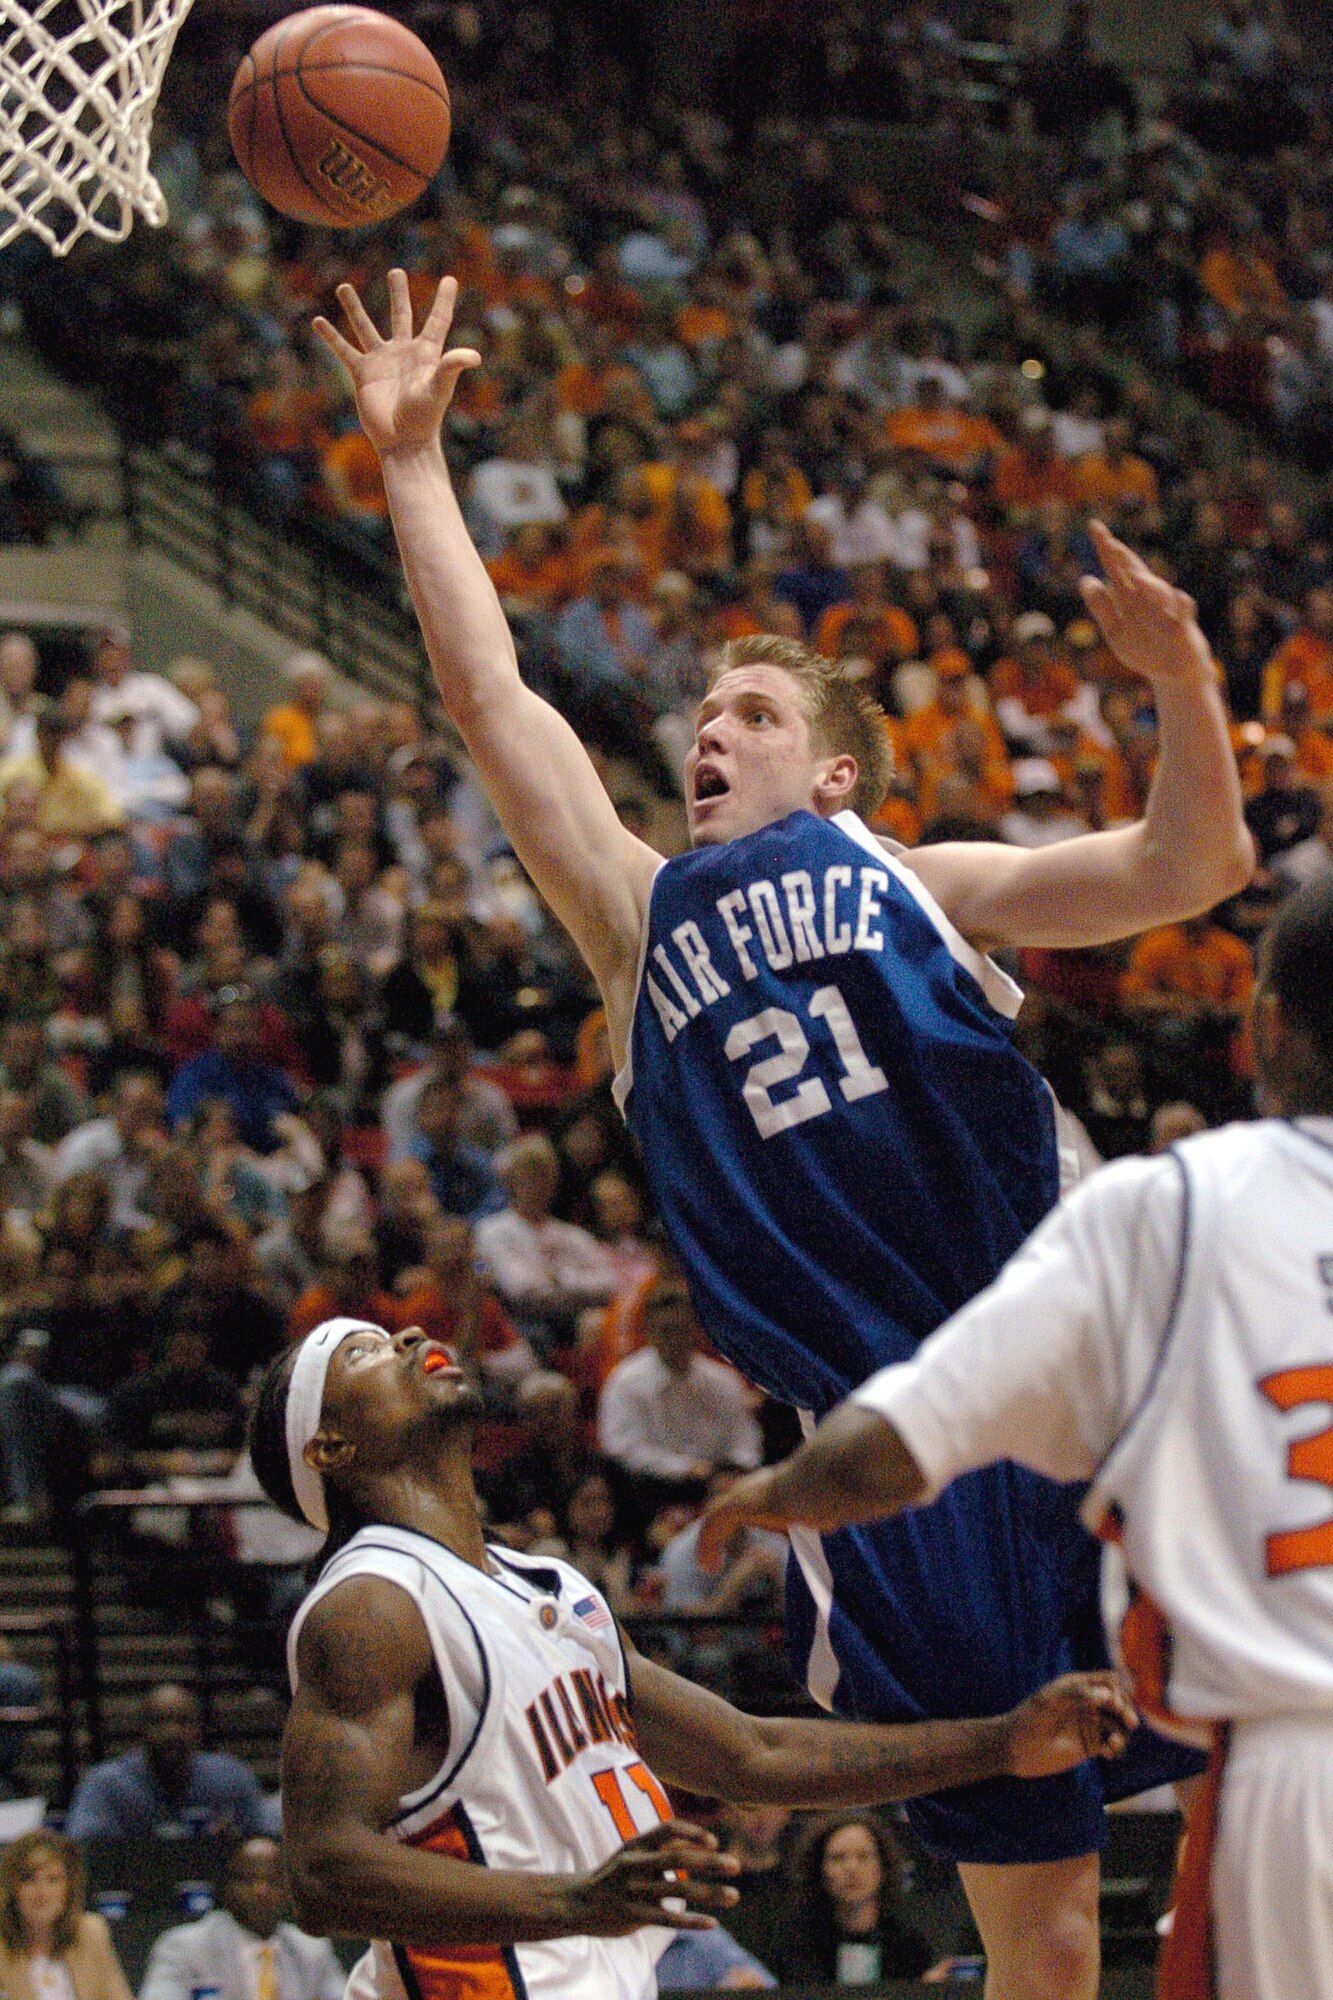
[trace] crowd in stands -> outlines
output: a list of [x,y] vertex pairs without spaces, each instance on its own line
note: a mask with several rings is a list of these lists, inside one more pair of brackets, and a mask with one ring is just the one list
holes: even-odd
[[[403,262],[419,310],[444,270],[460,277],[456,335],[486,358],[459,386],[445,439],[470,524],[515,629],[525,674],[579,726],[635,830],[669,828],[694,707],[721,642],[766,631],[820,646],[882,699],[896,774],[876,829],[902,843],[995,838],[1034,847],[1140,814],[1156,761],[1153,705],[1104,647],[1078,592],[1095,514],[1195,597],[1226,689],[1259,870],[1232,904],[1113,949],[1020,953],[1023,1044],[1080,1120],[1088,1159],[1151,1150],[1252,1106],[1245,1016],[1262,927],[1289,889],[1333,868],[1333,507],[1288,476],[1275,446],[1225,452],[1162,389],[1175,368],[1323,470],[1333,408],[1333,253],[1319,103],[1302,94],[1301,63],[1248,0],[1226,0],[1208,24],[1173,124],[1141,125],[1134,92],[1073,7],[1059,46],[1008,65],[1000,119],[1062,172],[987,190],[986,259],[1003,292],[970,329],[913,276],[882,194],[843,179],[817,136],[792,150],[789,185],[757,204],[746,168],[755,72],[734,105],[740,138],[714,113],[649,102],[631,117],[614,84],[651,52],[600,41],[597,9],[524,8],[521,34],[485,5],[434,9],[429,32],[455,88],[456,139],[444,182],[397,226],[360,238],[297,230],[260,209],[204,119],[240,45],[183,37],[155,141],[174,226],[117,251],[4,267],[34,337],[126,417],[294,536],[313,516],[340,525],[385,589],[396,587],[383,488],[344,391],[307,325],[349,276],[379,308],[387,266]],[[527,881],[434,706],[370,699],[300,652],[257,729],[236,720],[221,666],[190,656],[148,673],[113,625],[61,687],[23,629],[0,635],[0,1488],[9,1526],[64,1524],[79,1492],[188,1478],[238,1502],[257,1492],[241,1450],[248,1390],[266,1358],[334,1312],[427,1328],[474,1363],[487,1390],[477,1474],[490,1528],[526,1549],[571,1555],[622,1615],[691,1613],[698,1636],[663,1627],[663,1651],[747,1702],[773,1678],[782,1553],[766,1535],[739,1536],[719,1577],[694,1561],[695,1524],[704,1495],[789,1437],[788,1421],[706,1353],[612,1096],[604,1019],[569,938]],[[726,1822],[762,1898],[800,1904],[790,1967],[732,1928],[774,1970],[823,1978],[874,1942],[886,1972],[930,1962],[896,1912],[897,1863],[872,1819],[815,1828],[790,1866],[768,1811]],[[853,0],[818,14],[822,67],[790,70],[793,111],[883,102],[928,126],[955,115],[963,39],[1014,43],[1000,14],[904,7],[885,38]],[[228,1589],[280,1620],[312,1537],[237,1511]],[[0,1701],[32,1700],[25,1670],[0,1656]],[[1272,112],[1267,144],[1234,111],[1249,91]],[[1048,304],[1084,323],[1067,339],[1042,314]]]

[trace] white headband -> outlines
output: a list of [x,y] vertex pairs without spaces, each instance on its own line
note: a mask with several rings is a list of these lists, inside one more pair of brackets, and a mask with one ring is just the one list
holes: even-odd
[[338,1317],[321,1323],[303,1341],[291,1374],[286,1401],[285,1422],[287,1450],[292,1489],[302,1514],[311,1527],[327,1534],[329,1526],[323,1476],[306,1462],[305,1448],[320,1430],[323,1396],[328,1369],[335,1349],[349,1336],[363,1331],[386,1332],[382,1327],[356,1318]]

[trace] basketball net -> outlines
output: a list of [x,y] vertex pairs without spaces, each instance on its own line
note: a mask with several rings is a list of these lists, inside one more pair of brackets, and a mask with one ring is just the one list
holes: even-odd
[[155,227],[166,221],[166,204],[149,165],[151,123],[167,60],[191,0],[40,0],[28,7],[19,0],[0,0],[0,248],[24,231],[35,233],[57,255],[65,255],[85,233],[113,242],[126,238],[137,213]]

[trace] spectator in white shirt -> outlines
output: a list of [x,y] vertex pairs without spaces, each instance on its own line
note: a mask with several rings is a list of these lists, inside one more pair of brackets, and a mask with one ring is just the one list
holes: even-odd
[[487,525],[502,536],[527,523],[560,522],[567,513],[551,466],[542,459],[536,436],[529,424],[516,420],[504,433],[500,453],[476,466],[471,483],[471,502],[484,516]]
[[816,498],[807,509],[807,517],[822,525],[829,533],[832,562],[847,569],[870,563],[889,561],[897,563],[900,555],[899,537],[884,507],[867,493],[865,467],[849,460],[841,469],[836,487]]
[[199,717],[198,706],[162,675],[133,668],[127,628],[117,625],[105,628],[99,637],[94,659],[97,687],[93,697],[92,712],[94,721],[105,722],[124,709],[133,713],[139,724],[135,748],[141,755],[156,755],[167,741],[185,741]]
[[0,634],[0,748],[5,756],[26,756],[35,748],[35,693],[39,659],[35,644],[25,632],[10,631]]
[[683,1279],[664,1273],[643,1307],[646,1346],[619,1363],[606,1380],[598,1406],[599,1449],[638,1484],[661,1488],[702,1487],[718,1466],[756,1467],[761,1458],[761,1436],[742,1381],[731,1369],[697,1352],[698,1329]]
[[195,1922],[164,1931],[153,1947],[138,2000],[187,2000],[206,1989],[220,2000],[340,2000],[347,1980],[328,1940],[312,1938],[281,1918],[288,1898],[283,1857],[276,1841],[261,1837],[245,1841],[232,1856],[223,1890],[224,1907]]
[[559,1158],[549,1140],[537,1134],[514,1140],[497,1158],[496,1166],[509,1199],[507,1208],[478,1222],[475,1237],[477,1252],[508,1307],[540,1345],[567,1341],[575,1334],[578,1317],[587,1308],[605,1305],[619,1288],[620,1276],[615,1260],[586,1230],[551,1216],[559,1181]]
[[141,1206],[145,1196],[148,1168],[157,1146],[165,1141],[163,1093],[156,1078],[145,1072],[127,1072],[117,1083],[110,1114],[84,1123],[69,1133],[55,1149],[54,1164],[57,1181],[62,1183],[76,1173],[95,1168],[107,1174],[114,1193],[113,1219],[120,1227],[142,1227],[145,1218]]

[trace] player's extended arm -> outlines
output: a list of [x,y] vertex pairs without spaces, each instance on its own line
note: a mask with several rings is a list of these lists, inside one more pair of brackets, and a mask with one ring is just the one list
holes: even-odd
[[1254,870],[1254,846],[1244,822],[1241,793],[1222,695],[1192,600],[1162,580],[1099,522],[1091,530],[1106,579],[1083,579],[1084,598],[1116,658],[1153,685],[1159,728],[1159,761],[1143,819],[1131,826],[1078,837],[1035,850],[987,844],[943,844],[913,852],[907,859],[959,929],[978,944],[1066,947],[1104,943],[1199,913],[1243,888]]
[[[432,1649],[420,1616],[405,1593],[384,1579],[351,1579],[314,1607],[302,1629],[298,1646],[299,1684],[284,1739],[281,1794],[289,1869],[297,1918],[313,1932],[385,1937],[405,1946],[436,1949],[449,1944],[508,1944],[569,1935],[621,1935],[650,1922],[678,1928],[708,1927],[714,1920],[704,1912],[728,1907],[736,1896],[723,1879],[735,1870],[708,1833],[677,1821],[630,1842],[591,1874],[532,1874],[482,1866],[401,1844],[387,1832],[401,1796],[420,1780],[413,1766],[416,1691],[435,1668]],[[686,1907],[663,1912],[662,1898],[679,1899]]]
[[574,937],[604,991],[636,966],[641,921],[658,856],[622,826],[588,756],[567,721],[523,684],[504,611],[468,533],[451,484],[439,433],[460,374],[481,361],[474,349],[445,350],[458,288],[453,278],[443,279],[420,331],[415,334],[406,274],[395,268],[388,275],[391,317],[389,338],[381,336],[353,287],[343,284],[338,292],[352,338],[319,317],[314,330],[344,365],[355,390],[360,421],[379,456],[398,546],[442,699],[482,776],[486,789],[523,865]]
[[1000,1776],[1040,1777],[1066,1770],[1090,1757],[1120,1755],[1135,1724],[1134,1709],[1112,1673],[1068,1675],[1054,1682],[1009,1713],[993,1718],[896,1724],[857,1724],[834,1721],[752,1717],[663,1667],[636,1655],[632,1660],[635,1727],[647,1762],[665,1782],[737,1802],[786,1804],[800,1807],[874,1805]]

